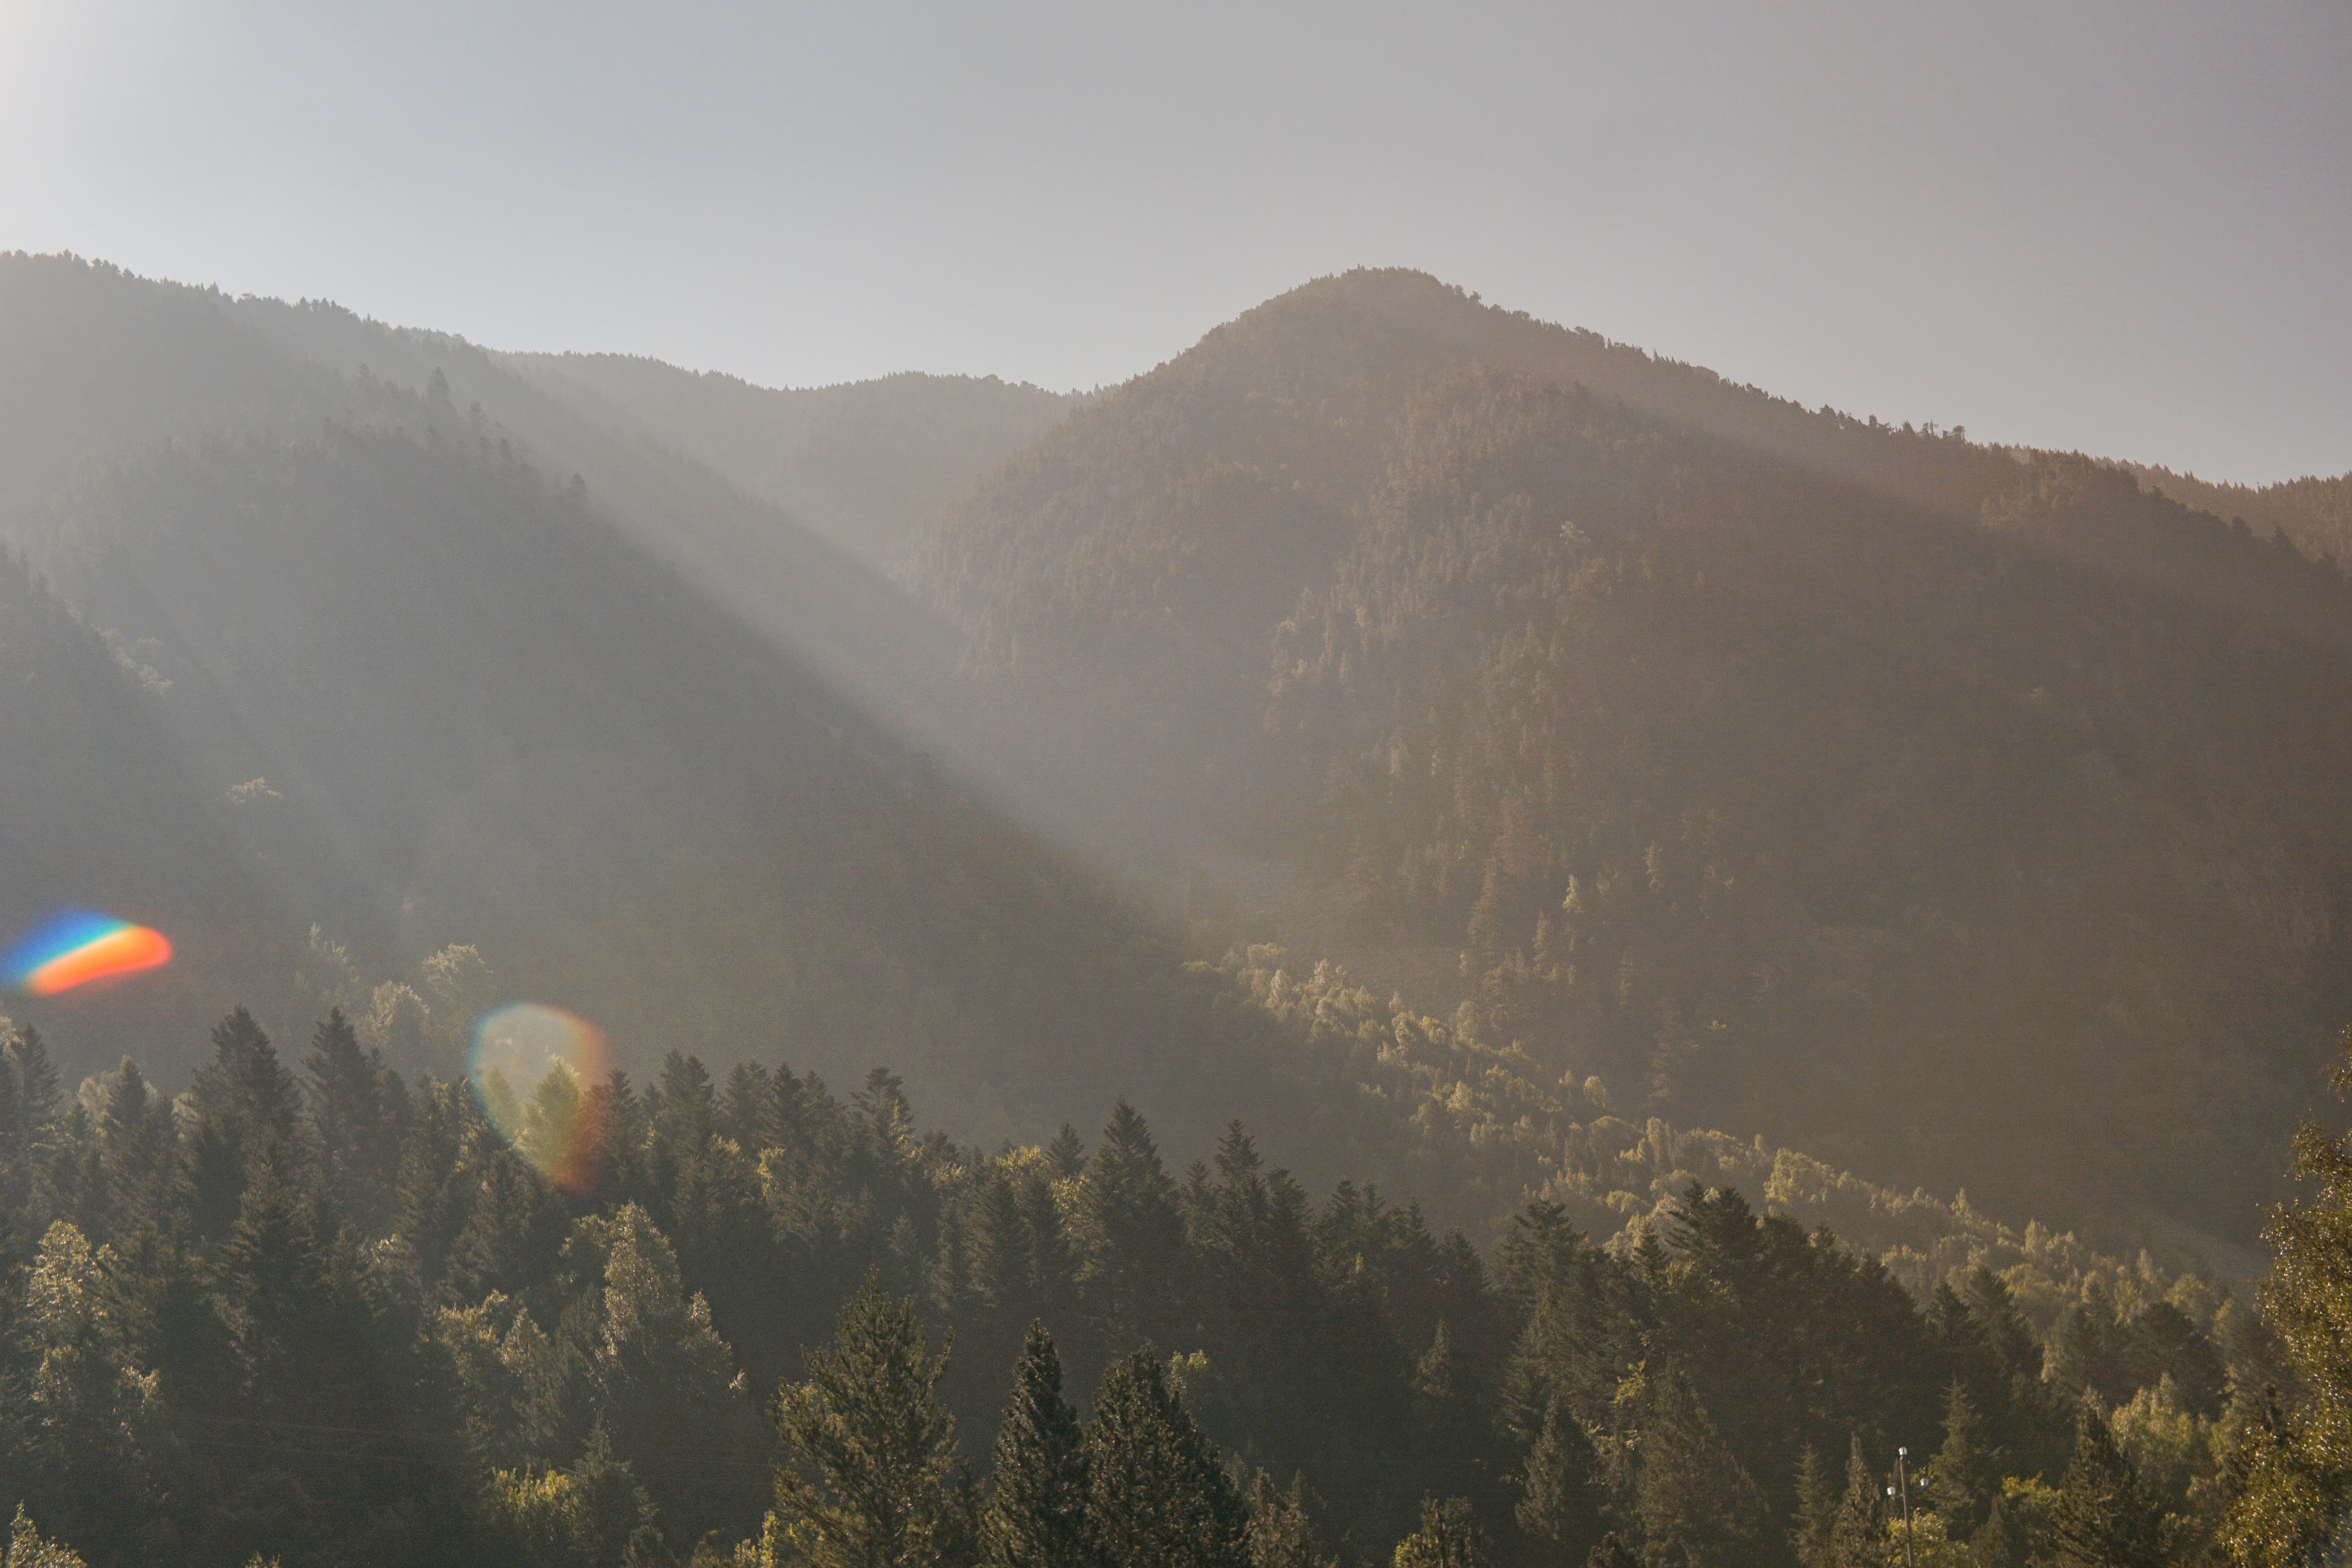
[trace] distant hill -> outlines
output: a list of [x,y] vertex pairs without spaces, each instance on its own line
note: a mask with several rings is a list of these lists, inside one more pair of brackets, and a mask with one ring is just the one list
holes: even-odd
[[0,945],[8,944],[62,908],[87,907],[167,931],[178,949],[170,966],[125,984],[95,985],[42,1004],[0,994],[0,1013],[56,1027],[70,1038],[101,1037],[114,1052],[181,1058],[188,1021],[222,1013],[240,1000],[281,1001],[297,970],[300,927],[270,899],[262,868],[241,848],[229,819],[238,808],[226,791],[209,788],[187,766],[149,707],[146,689],[162,679],[136,659],[149,649],[110,646],[11,557],[0,552]]
[[773,504],[850,554],[887,572],[898,568],[911,538],[984,472],[1068,416],[1081,399],[997,379],[908,374],[816,388],[774,390],[716,373],[693,374],[650,359],[619,355],[508,353],[499,361],[599,425],[650,435]]
[[1751,1128],[1888,1181],[1959,1184],[2015,1212],[2166,1216],[2227,1238],[2250,1236],[2279,1176],[2271,1152],[2318,1085],[2327,1036],[2346,1006],[2352,828],[2339,806],[2352,750],[2352,599],[2340,572],[2146,490],[2116,467],[1805,409],[1700,371],[1491,307],[1415,273],[1349,273],[1284,295],[1081,411],[990,478],[923,545],[919,584],[964,629],[972,679],[1074,714],[1142,831],[1292,862],[1307,884],[1339,878],[1360,973],[1397,942],[1458,945],[1462,1030],[1677,1121]]
[[[1205,988],[1178,984],[1176,951],[905,739],[886,686],[919,707],[937,632],[924,611],[864,567],[683,457],[611,439],[455,341],[396,332],[325,307],[232,300],[58,258],[0,258],[0,338],[27,350],[0,364],[9,407],[53,409],[46,438],[0,447],[16,546],[152,680],[149,691],[26,580],[0,611],[0,649],[25,656],[35,695],[66,649],[88,700],[0,710],[11,786],[7,831],[39,899],[173,910],[173,931],[201,929],[217,895],[226,943],[250,920],[274,921],[270,963],[220,966],[251,989],[183,1005],[176,1049],[139,1045],[157,1072],[181,1071],[204,1042],[187,1019],[242,998],[285,1037],[333,1000],[363,1014],[405,1068],[451,1073],[473,1013],[508,995],[565,1005],[600,1023],[639,1070],[672,1047],[725,1060],[782,1056],[837,1076],[887,1062],[980,1137],[1043,1133],[1131,1092],[1195,1147],[1232,1111],[1295,1123],[1296,1095],[1265,1069],[1271,1035],[1207,1030]],[[58,1003],[10,1002],[13,1015],[51,1029],[74,1071],[111,1064],[115,1031]],[[705,583],[723,575],[760,604],[743,611]],[[478,970],[456,973],[451,945],[478,949]],[[1238,1102],[1205,1072],[1254,1086]]]
[[2309,556],[2352,563],[2352,473],[2332,478],[2308,477],[2256,487],[2208,481],[2163,468],[2127,463],[2126,467],[2147,487],[2201,511],[2247,524],[2255,531],[2273,538],[2282,535]]

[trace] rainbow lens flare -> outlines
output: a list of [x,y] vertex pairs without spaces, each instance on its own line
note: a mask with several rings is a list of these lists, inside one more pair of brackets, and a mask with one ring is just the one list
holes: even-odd
[[172,943],[159,932],[89,910],[68,910],[57,914],[17,942],[0,960],[0,973],[9,985],[36,996],[49,996],[95,981],[158,967],[173,956]]
[[557,1186],[576,1194],[593,1189],[603,1168],[606,1142],[603,1135],[604,1101],[601,1093],[615,1064],[600,1030],[572,1014],[542,1005],[524,1003],[497,1008],[477,1022],[467,1076],[491,1124],[512,1148]]

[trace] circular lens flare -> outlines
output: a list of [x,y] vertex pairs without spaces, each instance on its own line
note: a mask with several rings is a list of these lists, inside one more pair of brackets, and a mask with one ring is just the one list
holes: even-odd
[[551,1182],[568,1192],[583,1193],[593,1187],[604,1163],[608,1082],[614,1062],[602,1034],[592,1025],[565,1010],[523,1002],[486,1013],[476,1025],[467,1076],[489,1121],[512,1148]]

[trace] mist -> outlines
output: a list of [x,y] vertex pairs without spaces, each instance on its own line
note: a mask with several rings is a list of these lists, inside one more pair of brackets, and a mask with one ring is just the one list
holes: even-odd
[[2343,362],[2347,30],[2335,12],[1479,11],[540,13],[0,7],[0,1496],[15,1563],[1299,1567],[1874,1568],[2317,1562],[2344,1529],[2345,1075],[2352,1006],[2352,490]]

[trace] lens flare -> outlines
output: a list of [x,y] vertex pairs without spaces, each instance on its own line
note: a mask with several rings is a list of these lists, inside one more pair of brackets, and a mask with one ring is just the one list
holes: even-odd
[[0,973],[9,985],[36,996],[52,995],[95,981],[158,967],[173,957],[172,943],[159,932],[85,910],[68,910],[56,915],[18,941],[0,961]]
[[503,1139],[554,1184],[576,1194],[593,1188],[604,1159],[603,1090],[615,1064],[600,1031],[572,1013],[525,1002],[497,1008],[477,1022],[467,1076],[488,1119]]

